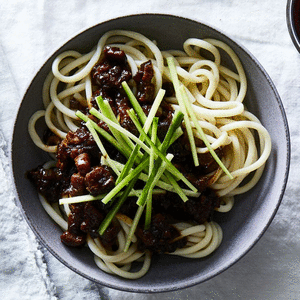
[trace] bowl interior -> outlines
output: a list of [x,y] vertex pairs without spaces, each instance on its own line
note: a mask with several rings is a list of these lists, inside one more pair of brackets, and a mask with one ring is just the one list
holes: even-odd
[[[12,141],[12,167],[19,203],[29,224],[35,233],[48,250],[67,266],[82,275],[98,283],[109,287],[132,292],[155,292],[168,291],[187,287],[204,281],[216,275],[230,266],[245,254],[261,236],[271,221],[281,200],[286,184],[289,162],[289,138],[287,122],[282,104],[274,86],[267,74],[253,56],[243,48],[222,33],[206,25],[187,19],[173,16],[152,14],[143,14],[124,17],[105,22],[89,29],[81,33],[70,40],[47,60],[32,81],[21,103],[15,124]],[[71,49],[83,52],[88,52],[105,32],[113,29],[125,29],[139,32],[156,41],[160,49],[182,49],[183,42],[189,37],[206,38],[215,38],[225,42],[234,50],[241,60],[245,69],[248,80],[248,88],[246,102],[248,109],[258,117],[269,132],[273,142],[271,155],[268,161],[263,175],[256,187],[249,192],[236,198],[235,205],[231,212],[224,214],[216,214],[215,219],[222,227],[224,234],[223,242],[213,254],[206,258],[193,260],[165,255],[154,257],[150,271],[143,277],[137,280],[131,281],[106,274],[97,268],[94,262],[92,253],[87,249],[74,249],[65,247],[60,241],[61,230],[52,221],[45,212],[38,199],[36,190],[24,176],[27,171],[47,161],[49,157],[35,146],[31,140],[27,131],[28,120],[35,111],[42,108],[41,92],[44,80],[51,68],[51,63],[58,53]],[[226,56],[221,63],[231,66],[230,61]]]

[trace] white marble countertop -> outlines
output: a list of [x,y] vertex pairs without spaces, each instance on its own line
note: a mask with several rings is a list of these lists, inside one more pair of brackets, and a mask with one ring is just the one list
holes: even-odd
[[[300,144],[299,124],[300,106],[298,106],[300,91],[300,55],[294,47],[289,36],[286,24],[286,0],[280,0],[187,0],[116,1],[116,5],[110,0],[63,0],[31,0],[27,1],[15,0],[1,1],[0,6],[0,194],[0,225],[0,299],[64,299],[148,299],[300,299],[300,186],[299,182]],[[64,266],[55,258],[38,242],[15,204],[9,172],[9,141],[16,112],[26,88],[36,71],[50,54],[67,39],[83,29],[113,17],[146,12],[153,12],[173,14],[191,18],[211,25],[221,30],[246,47],[259,61],[273,80],[281,97],[289,122],[292,145],[291,167],[289,180],[283,201],[270,227],[261,239],[248,254],[232,267],[218,276],[204,283],[188,289],[158,295],[126,293],[105,288],[99,290],[95,284],[76,274]]]

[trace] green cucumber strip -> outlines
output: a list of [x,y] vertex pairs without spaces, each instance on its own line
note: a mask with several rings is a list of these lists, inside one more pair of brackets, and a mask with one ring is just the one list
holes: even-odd
[[[168,180],[169,180],[170,183],[173,187],[176,192],[184,202],[188,201],[189,200],[187,196],[187,192],[186,194],[182,188],[181,188],[172,175],[173,174],[167,173],[166,175]],[[200,193],[196,193],[199,194],[200,196]]]
[[[138,130],[144,137],[146,141],[153,149],[153,150],[157,156],[167,163],[167,169],[177,177],[181,179],[186,185],[194,191],[196,192],[197,190],[184,176],[171,162],[167,160],[164,154],[156,147],[151,140],[144,131],[141,126],[137,118],[134,113],[131,112],[133,111],[127,110],[129,116],[130,116]],[[183,117],[183,115],[180,111],[176,111],[173,119],[175,123],[175,115],[176,117],[176,123],[179,119],[180,121],[178,125],[179,126]]]
[[102,201],[105,205],[106,204],[115,196],[132,180],[139,175],[142,170],[149,164],[149,157],[147,157],[143,162],[142,161],[138,167],[137,167],[128,175],[117,185],[102,199]]
[[113,122],[108,118],[98,111],[96,109],[92,108],[90,111],[90,113],[99,119],[110,125],[121,132],[122,133],[126,135],[131,139],[137,144],[141,146],[141,148],[145,150],[149,155],[151,151],[150,150],[144,143],[140,141],[140,139],[124,128],[117,124]]
[[152,215],[152,190],[149,190],[147,197],[146,205],[145,222],[144,229],[147,230],[150,228],[151,221]]
[[181,127],[178,127],[175,131],[171,139],[170,144],[170,145],[174,143],[183,133],[183,129],[182,131]]
[[98,230],[99,234],[102,235],[108,227],[112,221],[114,217],[121,207],[129,195],[135,184],[138,178],[139,177],[137,177],[133,179],[126,188],[124,192],[120,198],[117,201],[113,207],[106,216],[105,218],[100,225],[99,229]]
[[224,172],[227,174],[230,179],[233,179],[233,177],[212,148],[205,135],[200,125],[199,124],[187,95],[186,94],[185,88],[182,84],[180,87],[180,82],[179,82],[174,61],[172,57],[168,57],[167,60],[168,65],[176,94],[177,99],[180,107],[183,111],[185,115],[190,116],[203,141],[211,154],[216,161]]
[[[160,180],[159,180],[156,185],[158,187],[164,190],[176,193],[176,189],[170,184],[164,181]],[[190,190],[184,189],[180,187],[179,187],[186,196],[193,197],[199,197],[200,195],[200,193],[198,192],[194,192]],[[145,182],[147,182],[149,178],[149,175],[145,173],[141,173],[140,172],[139,179]],[[114,161],[114,162],[119,170],[121,170],[123,169],[125,165],[120,163],[116,161]],[[169,180],[168,178],[171,174],[167,172],[165,172],[168,176],[165,177]],[[177,183],[175,180],[174,178],[175,183]]]
[[[91,201],[100,200],[104,198],[107,194],[103,194],[95,196],[90,195],[74,196],[76,197],[63,198],[59,199],[59,205],[68,204],[79,203]],[[133,190],[129,193],[128,197],[131,197],[139,195],[142,193],[142,190]],[[166,190],[162,189],[153,189],[153,194],[158,195],[165,194],[166,192]],[[123,194],[123,192],[119,192],[116,196],[117,197],[121,197]]]
[[[119,125],[120,125],[118,121],[107,100],[102,100],[104,99],[100,96],[96,97],[96,101],[103,115],[110,119],[113,122]],[[118,142],[124,147],[131,151],[133,151],[132,150],[134,146],[131,140],[130,141],[126,135],[124,135],[114,128],[107,124],[110,130],[115,137]]]
[[187,108],[190,116],[196,128],[199,132],[201,138],[205,144],[211,154],[215,160],[219,165],[226,175],[231,179],[233,179],[233,177],[229,171],[222,162],[219,158],[215,152],[212,148],[208,140],[207,139],[205,134],[199,123],[187,97],[186,93],[184,89],[184,87],[183,85],[180,89],[181,92],[184,99],[187,104]]
[[126,157],[129,157],[131,152],[132,151],[128,151],[120,146],[116,139],[112,136],[106,131],[102,128],[100,127],[93,121],[87,116],[82,113],[81,111],[77,111],[75,115],[83,121],[86,122],[90,120],[91,123],[97,132],[102,136],[109,142],[120,152]]
[[[157,117],[153,119],[151,134],[151,140],[155,145],[156,143],[157,137],[158,119]],[[154,161],[155,157],[153,149],[151,148],[150,158],[149,165],[149,174],[151,174],[151,172],[154,166]]]
[[185,125],[187,132],[193,158],[195,166],[199,166],[199,161],[196,148],[194,136],[192,130],[192,129],[185,102],[183,101],[179,91],[180,83],[177,74],[176,67],[174,61],[172,57],[168,57],[167,60],[168,65],[171,77],[179,105],[180,108],[184,115],[184,119]]
[[115,173],[118,176],[120,173],[118,169],[115,165],[113,161],[114,160],[111,160],[102,142],[92,124],[90,121],[91,120],[88,120],[85,125],[89,130],[94,139],[102,154],[106,159],[109,165]]
[[146,118],[146,120],[144,123],[141,121],[144,127],[145,132],[148,132],[152,123],[153,119],[154,118],[161,103],[165,94],[165,90],[163,90],[161,89],[158,93],[152,105],[148,115]]
[[136,205],[142,206],[144,205],[147,199],[147,196],[150,189],[157,173],[162,164],[162,160],[161,159],[157,159],[155,162],[153,169],[147,181],[142,193],[138,199],[136,203],[138,204]]
[[140,150],[140,146],[138,145],[136,145],[130,156],[121,172],[118,177],[116,181],[116,185],[119,184],[119,183],[123,178],[127,176],[129,172],[132,168],[137,157],[138,151]]
[[[144,123],[144,129],[147,134],[152,125],[153,120],[159,107],[165,93],[165,91],[164,90],[160,90],[159,94],[154,101],[149,113]],[[133,165],[136,159],[137,153],[139,151],[140,147],[139,145],[136,145],[123,170],[117,180],[116,183],[117,184],[126,176]],[[139,138],[142,143],[144,139],[141,135]],[[153,154],[153,151],[150,152]]]
[[122,85],[122,86],[127,95],[127,96],[139,118],[140,119],[142,124],[144,125],[144,122],[145,124],[147,118],[140,104],[136,98],[125,80],[124,82],[123,80]]
[[[166,168],[166,163],[162,162],[158,170],[155,175],[153,180],[150,184],[150,186],[147,193],[147,189],[145,188],[142,193],[140,199],[139,197],[139,201],[138,205],[144,205],[145,200],[147,204],[146,208],[145,223],[145,229],[147,229],[150,227],[152,210],[152,192],[154,187],[164,172]],[[167,154],[166,157],[170,162],[174,156],[173,154]],[[141,198],[145,190],[145,199]],[[153,170],[154,172],[155,168],[155,166]]]
[[129,248],[131,241],[136,229],[143,212],[144,208],[144,206],[140,206],[137,211],[135,217],[134,216],[133,222],[127,237],[124,249],[124,252],[127,252]]

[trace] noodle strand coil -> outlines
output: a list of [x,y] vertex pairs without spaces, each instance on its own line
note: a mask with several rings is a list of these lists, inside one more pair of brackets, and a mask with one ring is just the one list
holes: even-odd
[[[253,188],[261,176],[266,162],[271,152],[271,142],[270,135],[257,118],[246,109],[243,103],[247,89],[247,79],[240,60],[228,45],[214,39],[204,39],[188,38],[183,45],[183,50],[160,51],[156,43],[139,33],[122,30],[114,30],[103,35],[94,49],[85,55],[75,51],[67,51],[58,55],[52,66],[52,71],[46,79],[43,90],[43,101],[45,109],[36,112],[29,121],[28,129],[33,142],[44,151],[55,154],[58,146],[50,146],[43,143],[36,130],[37,121],[43,117],[49,129],[61,139],[65,138],[69,130],[76,131],[80,124],[75,109],[70,108],[69,99],[73,98],[84,107],[91,108],[93,89],[91,77],[91,71],[102,55],[105,46],[117,47],[125,52],[129,66],[133,75],[137,73],[141,65],[146,61],[151,60],[154,72],[155,97],[165,82],[171,82],[171,75],[165,60],[171,56],[174,60],[178,78],[186,93],[198,122],[213,150],[223,147],[225,155],[221,160],[234,178],[230,179],[220,168],[211,176],[210,185],[221,199],[221,206],[214,209],[222,214],[230,211],[234,205],[234,195],[242,194]],[[131,244],[127,252],[123,252],[133,221],[127,216],[118,213],[115,219],[120,229],[117,237],[118,249],[110,250],[104,247],[99,238],[87,237],[87,245],[95,256],[95,262],[100,269],[106,272],[130,279],[135,279],[145,275],[150,268],[151,254],[148,250],[139,251],[137,235],[132,235]],[[176,222],[172,225],[181,233],[178,239],[187,238],[187,245],[178,249],[169,254],[191,258],[204,257],[214,252],[222,241],[222,229],[216,222],[210,221],[200,225],[190,222]],[[50,216],[65,231],[67,227],[66,217],[71,213],[67,204],[59,209],[49,203],[40,195],[41,203]],[[219,49],[226,52],[235,66],[235,71],[222,65],[222,58]],[[175,110],[180,110],[178,98],[168,95],[165,99]],[[170,184],[158,180],[157,187],[166,190],[174,190]],[[193,137],[199,140],[201,136],[192,120],[190,120]],[[209,148],[201,145],[196,147],[197,154],[209,153]],[[143,264],[137,272],[130,271],[131,265],[137,261]],[[118,173],[122,172],[122,165],[115,161],[116,168],[120,168]],[[147,181],[147,175],[142,173],[140,177]],[[244,184],[244,180],[251,173],[250,179]],[[206,58],[208,52],[212,59]],[[145,146],[147,151],[151,152],[151,149]],[[257,146],[256,135],[259,141]],[[184,121],[183,126],[188,126]]]

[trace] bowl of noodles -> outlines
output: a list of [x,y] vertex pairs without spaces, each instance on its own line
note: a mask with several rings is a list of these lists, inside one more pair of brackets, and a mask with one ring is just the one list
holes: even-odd
[[97,283],[108,287],[131,292],[165,292],[189,287],[209,279],[225,270],[247,253],[264,233],[276,213],[284,192],[289,168],[290,147],[288,127],[282,103],[273,83],[257,60],[245,49],[220,31],[199,22],[170,15],[144,14],[117,18],[92,27],[73,37],[49,57],[33,79],[25,94],[17,115],[12,140],[12,167],[18,202],[32,230],[47,249],[65,265],[79,274]]

